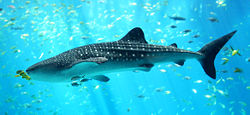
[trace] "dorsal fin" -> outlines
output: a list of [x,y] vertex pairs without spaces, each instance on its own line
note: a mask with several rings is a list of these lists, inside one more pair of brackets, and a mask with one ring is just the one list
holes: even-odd
[[136,42],[143,43],[147,43],[147,42],[144,37],[144,34],[141,28],[137,27],[135,28],[134,28],[131,30],[121,39],[118,41],[129,42]]
[[171,46],[177,48],[177,44],[175,43],[174,43],[169,46]]

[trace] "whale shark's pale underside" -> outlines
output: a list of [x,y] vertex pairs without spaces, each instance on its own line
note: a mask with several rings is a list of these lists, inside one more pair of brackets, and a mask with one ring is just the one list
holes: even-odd
[[28,68],[26,71],[31,77],[31,79],[45,81],[58,82],[69,81],[77,79],[81,79],[81,81],[87,81],[90,79],[94,79],[105,82],[110,79],[103,74],[119,71],[137,70],[148,71],[155,65],[164,62],[174,62],[180,65],[184,64],[185,60],[194,58],[198,60],[201,64],[204,70],[207,75],[214,79],[216,78],[216,71],[214,65],[214,61],[217,54],[230,38],[234,35],[236,31],[230,33],[207,44],[203,47],[197,52],[188,51],[183,49],[179,49],[175,43],[169,46],[165,46],[159,45],[148,44],[144,37],[144,33],[141,29],[137,27],[128,32],[123,38],[117,41],[93,44],[83,46],[72,49],[50,58],[37,63]]

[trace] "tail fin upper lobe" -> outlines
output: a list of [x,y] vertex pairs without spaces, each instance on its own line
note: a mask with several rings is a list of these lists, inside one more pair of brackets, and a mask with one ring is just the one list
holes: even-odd
[[216,79],[216,71],[214,65],[214,61],[217,54],[220,50],[227,42],[236,32],[237,31],[234,31],[230,33],[207,44],[198,51],[199,52],[203,54],[204,56],[202,58],[198,59],[207,75],[214,79]]

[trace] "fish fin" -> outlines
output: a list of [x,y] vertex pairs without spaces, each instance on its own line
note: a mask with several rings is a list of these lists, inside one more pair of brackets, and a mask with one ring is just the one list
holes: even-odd
[[121,39],[118,41],[127,42],[133,42],[146,43],[147,45],[147,41],[145,39],[144,34],[141,28],[137,27],[135,28],[134,28],[131,30]]
[[155,64],[141,64],[143,65],[139,65],[139,67],[144,67],[140,69],[138,69],[146,72],[149,72],[154,65]]
[[234,51],[234,49],[230,44],[230,47],[231,51]]
[[200,53],[204,56],[203,57],[198,59],[207,75],[214,79],[216,79],[216,70],[214,66],[214,61],[217,54],[220,50],[227,42],[236,32],[237,31],[234,31],[230,33],[207,44],[198,51]]
[[238,55],[241,56],[241,54],[237,52]]
[[186,60],[178,60],[180,61],[176,61],[175,63],[181,66],[183,66],[185,61]]
[[177,48],[177,44],[175,43],[172,44],[168,46],[171,46]]
[[97,76],[90,77],[90,78],[103,82],[108,82],[110,80],[107,76],[103,75],[95,75]]

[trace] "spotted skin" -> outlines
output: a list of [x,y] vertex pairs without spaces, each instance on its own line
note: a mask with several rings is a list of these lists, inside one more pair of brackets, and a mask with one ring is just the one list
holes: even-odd
[[[114,42],[110,42],[94,44],[84,46],[72,49],[60,54],[56,56],[40,62],[30,67],[31,70],[39,67],[44,66],[48,67],[48,65],[56,68],[57,69],[67,69],[71,67],[79,61],[77,60],[83,60],[95,57],[104,57],[108,59],[108,61],[116,62],[127,61],[137,61],[141,60],[141,61],[146,59],[153,63],[153,62],[154,61],[149,59],[155,56],[162,56],[166,55],[179,56],[183,55],[196,57],[202,56],[202,54],[198,52],[194,52],[177,48],[176,47],[168,46],[155,45],[151,44],[132,42],[116,41]],[[187,57],[183,58],[184,59]]]

